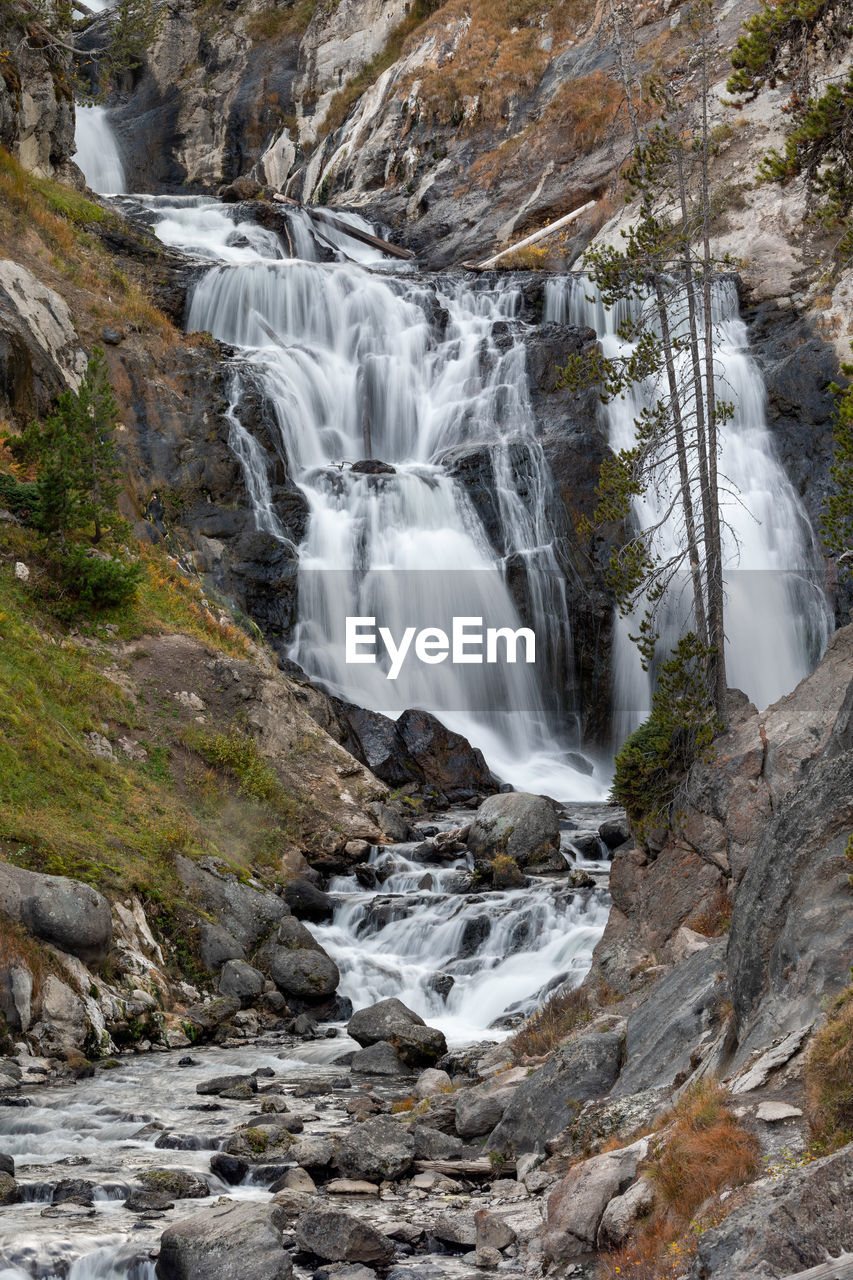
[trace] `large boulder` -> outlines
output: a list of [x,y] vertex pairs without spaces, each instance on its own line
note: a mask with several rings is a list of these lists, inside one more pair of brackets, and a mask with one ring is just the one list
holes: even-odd
[[456,1096],[456,1130],[461,1138],[473,1138],[489,1133],[496,1127],[502,1118],[519,1084],[519,1079],[514,1079],[508,1083],[501,1080],[501,1076],[473,1088],[461,1090]]
[[364,1074],[390,1077],[411,1075],[411,1070],[403,1062],[392,1045],[385,1041],[379,1041],[354,1053],[350,1063],[351,1071]]
[[315,1210],[304,1214],[297,1222],[296,1239],[299,1248],[327,1261],[340,1261],[379,1264],[386,1264],[392,1260],[396,1251],[393,1242],[367,1223],[342,1212],[327,1210]]
[[319,1003],[334,994],[340,981],[340,974],[336,964],[324,952],[306,949],[287,950],[281,947],[274,952],[270,965],[270,974],[277,987],[286,996],[293,996],[308,1003]]
[[596,1245],[600,1223],[610,1202],[625,1191],[636,1176],[639,1162],[647,1154],[648,1140],[642,1139],[632,1146],[596,1156],[575,1166],[554,1188],[548,1197],[543,1245],[546,1257],[553,1262],[560,1262],[592,1251]]
[[281,1235],[288,1219],[282,1208],[273,1203],[266,1204],[226,1202],[200,1211],[169,1226],[161,1238],[156,1273],[159,1280],[260,1280],[291,1280],[292,1267],[289,1255],[283,1250]]
[[349,1035],[364,1047],[383,1041],[389,1043],[396,1051],[401,1060],[408,1065],[430,1064],[436,1061],[448,1050],[443,1032],[426,1026],[422,1018],[395,998],[388,998],[355,1013],[348,1024],[347,1030]]
[[265,979],[261,972],[242,960],[232,958],[224,964],[219,981],[219,990],[221,994],[238,999],[243,1007],[248,1007],[263,994]]
[[88,964],[97,963],[106,956],[112,937],[112,922],[109,904],[104,896],[90,886],[69,878],[32,872],[6,863],[0,863],[0,911],[22,924],[34,935],[76,956]]
[[681,1082],[691,1069],[691,1058],[698,1046],[717,1029],[726,1008],[728,989],[725,966],[727,939],[721,938],[691,956],[673,969],[629,1016],[626,1037],[625,1065],[613,1092],[613,1098],[630,1096],[646,1090]]
[[227,932],[237,945],[247,951],[256,946],[290,910],[283,899],[274,893],[241,881],[226,865],[211,858],[205,858],[196,863],[180,854],[175,860],[175,869],[185,889]]
[[[290,915],[281,921],[276,936],[278,945],[289,950],[314,950],[326,955],[326,951],[301,921]],[[263,949],[272,957],[273,947]]]
[[330,919],[334,912],[334,902],[328,895],[304,877],[295,877],[287,881],[284,891],[285,901],[295,917],[301,920],[307,920],[318,922]]
[[519,867],[549,862],[559,852],[560,844],[559,816],[553,804],[544,797],[522,793],[513,792],[490,796],[478,809],[469,833],[467,844],[476,866],[486,870],[498,855],[511,857]]
[[374,1116],[357,1125],[346,1134],[339,1146],[335,1163],[340,1172],[347,1177],[379,1182],[384,1180],[395,1181],[405,1177],[411,1170],[415,1157],[415,1140],[408,1128],[389,1116]]
[[546,1142],[555,1137],[570,1123],[584,1102],[607,1094],[618,1078],[622,1055],[622,1036],[616,1032],[601,1032],[583,1036],[558,1049],[548,1061],[519,1085],[501,1120],[488,1139],[488,1149],[502,1154],[508,1147],[516,1154],[544,1151]]
[[467,739],[444,726],[433,714],[423,710],[407,710],[396,720],[396,729],[410,756],[422,770],[427,784],[437,787],[451,803],[467,799],[473,794],[487,794],[495,789],[496,783],[481,752],[470,744]]
[[832,1154],[776,1179],[766,1179],[753,1189],[748,1201],[729,1214],[721,1224],[697,1235],[698,1253],[690,1280],[764,1280],[769,1276],[786,1276],[806,1271],[846,1252],[853,1252],[853,1143]]

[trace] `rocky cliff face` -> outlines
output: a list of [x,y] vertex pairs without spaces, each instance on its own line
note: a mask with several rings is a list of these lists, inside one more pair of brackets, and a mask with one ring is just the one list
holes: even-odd
[[73,93],[69,71],[70,55],[60,49],[46,47],[39,34],[37,21],[29,22],[11,12],[0,16],[0,48],[4,51],[0,66],[0,145],[16,157],[25,168],[42,177],[60,176],[67,181],[79,181],[79,174],[70,162],[74,151],[74,114]]

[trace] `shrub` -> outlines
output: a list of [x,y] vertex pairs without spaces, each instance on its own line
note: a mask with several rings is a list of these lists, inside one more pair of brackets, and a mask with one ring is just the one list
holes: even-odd
[[823,1151],[831,1151],[853,1141],[853,985],[839,996],[830,1010],[827,1022],[815,1037],[807,1060],[805,1073],[809,1123],[817,1146]]
[[589,1022],[592,1017],[588,994],[584,988],[564,988],[551,995],[546,1001],[527,1021],[509,1042],[514,1057],[539,1057],[551,1051],[564,1041],[572,1032]]
[[125,603],[134,596],[143,575],[142,567],[137,563],[126,563],[117,557],[101,555],[94,555],[78,544],[70,546],[65,554],[55,561],[55,575],[73,594],[82,606],[95,609],[116,607]]

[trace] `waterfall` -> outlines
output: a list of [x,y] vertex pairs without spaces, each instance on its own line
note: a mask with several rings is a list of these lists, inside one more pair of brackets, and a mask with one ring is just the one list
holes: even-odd
[[[210,332],[243,351],[242,366],[262,383],[278,424],[280,451],[307,500],[310,521],[299,555],[299,616],[289,656],[334,694],[395,717],[408,707],[426,708],[482,749],[493,771],[520,787],[566,799],[598,799],[603,783],[578,767],[575,709],[558,692],[557,655],[571,659],[571,635],[563,577],[555,556],[548,508],[556,501],[549,470],[535,435],[523,343],[500,337],[520,305],[520,293],[512,284],[424,278],[377,270],[382,255],[323,229],[322,241],[338,260],[318,263],[303,213],[290,221],[291,238],[305,258],[286,259],[277,237],[211,200],[148,200],[161,240],[214,263],[192,292],[187,327]],[[388,663],[356,665],[344,661],[344,617],[372,617],[398,637],[406,627],[451,629],[453,617],[483,618],[484,627],[534,628],[538,646],[536,666],[523,662],[442,666],[410,661],[393,681],[387,678]],[[244,469],[259,528],[281,535],[272,506],[264,453],[240,426],[240,367],[238,363],[231,411],[232,443]],[[475,450],[486,469],[499,530],[488,532],[469,492],[444,464],[460,450]],[[384,474],[361,474],[350,465],[371,455],[389,465]],[[519,604],[506,581],[508,568],[520,569],[524,600]]]
[[[732,404],[733,416],[721,427],[719,468],[726,607],[726,661],[729,686],[741,688],[761,710],[793,689],[819,660],[833,627],[823,587],[825,567],[807,513],[776,455],[765,414],[766,393],[760,371],[749,354],[746,327],[739,313],[736,286],[729,277],[714,281],[715,364],[719,398]],[[618,334],[628,314],[627,302],[607,310],[590,282],[582,277],[562,276],[547,282],[544,320],[594,327],[606,357],[629,354],[631,347]],[[619,742],[649,714],[651,690],[630,633],[637,625],[633,619],[618,619],[614,636],[614,741]],[[643,384],[612,400],[604,409],[611,448],[618,451],[634,444],[635,420],[641,409],[654,403],[655,386]],[[634,516],[640,528],[651,528],[664,517],[673,494],[662,488],[634,501]],[[677,551],[678,520],[669,518],[656,544],[663,555]],[[670,647],[682,618],[678,600],[671,600],[669,630],[661,635],[666,647]],[[673,336],[683,329],[686,304],[682,297],[673,303]],[[675,353],[679,380],[689,386],[688,351]]]
[[120,194],[127,190],[124,168],[117,141],[110,122],[108,109],[104,105],[84,106],[77,105],[76,110],[76,144],[75,161],[83,173],[88,186],[94,191],[101,194]]

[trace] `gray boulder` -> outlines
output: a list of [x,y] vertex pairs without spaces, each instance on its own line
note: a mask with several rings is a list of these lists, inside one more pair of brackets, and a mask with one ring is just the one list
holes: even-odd
[[205,1198],[210,1194],[207,1181],[203,1178],[187,1171],[176,1169],[149,1169],[138,1174],[138,1180],[146,1189],[164,1193],[175,1199],[190,1199]]
[[257,1079],[254,1075],[246,1074],[231,1074],[212,1078],[198,1083],[196,1087],[196,1093],[203,1096],[220,1095],[241,1085],[245,1085],[251,1093],[257,1092]]
[[380,1115],[368,1119],[348,1132],[339,1145],[335,1161],[337,1169],[347,1177],[379,1182],[383,1180],[395,1181],[404,1177],[411,1170],[415,1157],[415,1140],[409,1129],[389,1116]]
[[230,1202],[203,1209],[189,1218],[170,1225],[161,1238],[156,1274],[159,1280],[260,1280],[290,1280],[292,1273],[291,1261],[281,1244],[281,1232],[287,1224],[287,1214],[277,1204],[237,1203]]
[[518,1087],[518,1083],[505,1087],[496,1087],[494,1083],[488,1082],[477,1087],[461,1090],[456,1096],[456,1132],[463,1138],[471,1138],[481,1136],[488,1133],[498,1125]]
[[321,953],[326,954],[321,945],[301,921],[292,916],[284,918],[279,926],[276,936],[279,945],[289,950],[314,950]]
[[5,1171],[0,1171],[0,1206],[14,1204],[19,1202],[21,1198],[18,1186],[13,1176],[9,1173]]
[[853,1252],[853,1143],[832,1154],[776,1179],[763,1181],[753,1190],[747,1202],[729,1214],[721,1224],[698,1235],[698,1255],[690,1275],[693,1280],[765,1280],[769,1276],[785,1276],[806,1271],[844,1252]]
[[360,1044],[365,1047],[384,1040],[392,1045],[404,1063],[413,1066],[435,1062],[448,1050],[443,1032],[426,1026],[422,1018],[397,999],[389,998],[356,1012],[350,1020],[347,1028],[348,1034]]
[[294,916],[301,920],[319,922],[330,919],[334,912],[334,900],[304,877],[295,877],[287,881],[284,891],[284,899]]
[[511,792],[490,796],[478,809],[468,835],[467,845],[477,867],[486,868],[499,855],[511,856],[520,868],[549,862],[560,849],[560,834],[558,814],[552,803],[543,797],[522,793]]
[[701,1041],[718,1026],[728,991],[725,968],[726,938],[721,938],[687,958],[654,987],[650,995],[628,1016],[625,1066],[612,1094],[615,1099],[658,1087],[671,1085],[691,1070],[691,1056]]
[[140,1213],[162,1212],[174,1207],[174,1200],[170,1195],[164,1192],[154,1191],[138,1188],[133,1188],[124,1202],[124,1206],[129,1212]]
[[416,1122],[412,1125],[411,1130],[415,1145],[415,1158],[421,1160],[452,1160],[461,1156],[463,1149],[463,1144],[459,1138],[446,1134],[423,1123]]
[[364,1263],[386,1264],[392,1260],[396,1251],[393,1242],[367,1223],[342,1212],[327,1210],[307,1212],[297,1221],[296,1238],[298,1247],[326,1261],[342,1261]]
[[241,959],[227,960],[223,967],[218,984],[220,993],[238,999],[243,1007],[248,1007],[263,994],[265,981],[264,974]]
[[244,950],[248,951],[264,938],[290,910],[282,898],[271,892],[243,882],[224,865],[208,857],[195,862],[180,854],[175,860],[175,869],[187,893],[222,926]]
[[186,1011],[185,1018],[194,1024],[198,1038],[205,1038],[211,1035],[221,1026],[230,1021],[233,1016],[240,1011],[240,1002],[232,997],[221,995],[205,1003],[200,1003],[189,1007]]
[[246,960],[245,949],[224,926],[212,922],[204,921],[199,925],[200,953],[202,962],[207,970],[212,973],[217,972],[226,961],[234,959]]
[[289,950],[279,947],[273,954],[270,965],[270,975],[281,993],[309,1002],[318,1002],[332,995],[340,982],[340,973],[335,963],[323,952],[305,949]]
[[589,1252],[595,1247],[602,1218],[611,1201],[625,1191],[636,1176],[639,1163],[648,1151],[648,1140],[643,1139],[629,1147],[596,1156],[575,1166],[553,1189],[548,1198],[543,1246],[546,1257],[553,1262],[560,1262]]
[[622,1055],[622,1036],[617,1032],[590,1033],[562,1047],[542,1066],[519,1085],[500,1122],[488,1139],[488,1149],[502,1153],[508,1146],[517,1154],[544,1151],[546,1142],[555,1137],[568,1125],[584,1102],[608,1094],[618,1077]]
[[112,937],[112,922],[109,904],[104,896],[90,886],[69,878],[36,873],[5,863],[0,863],[0,911],[21,924],[36,936],[79,958],[88,964],[98,963],[106,956]]
[[411,1071],[402,1061],[393,1046],[385,1041],[380,1041],[352,1054],[353,1055],[350,1065],[352,1071],[364,1074],[390,1077],[411,1075]]

